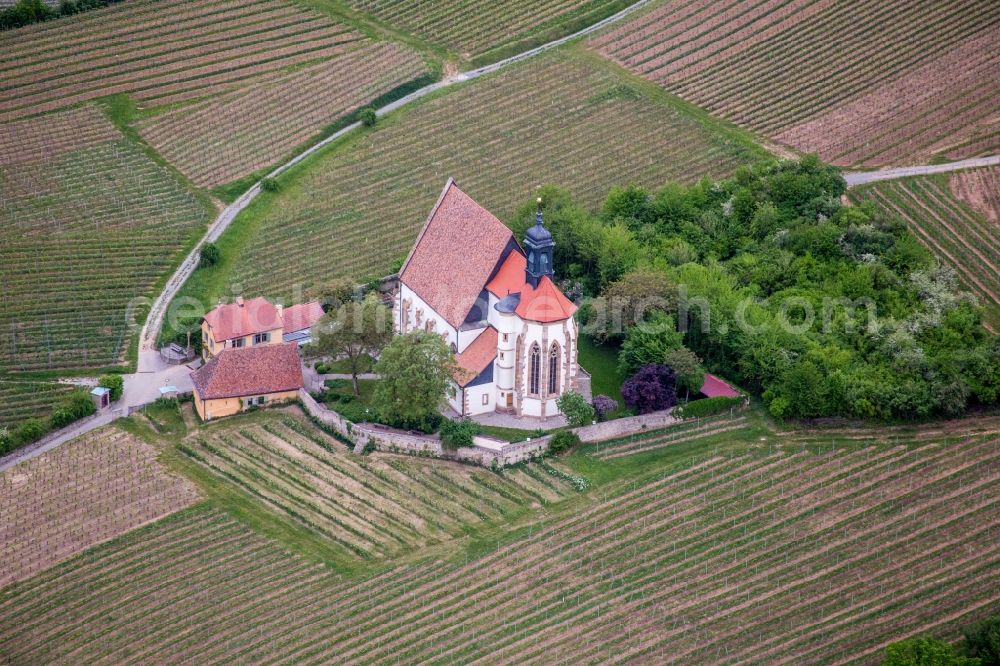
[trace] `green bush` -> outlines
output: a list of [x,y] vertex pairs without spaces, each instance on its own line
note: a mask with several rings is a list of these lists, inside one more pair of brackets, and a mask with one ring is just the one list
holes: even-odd
[[7,427],[0,427],[0,455],[4,455],[14,449],[14,439]]
[[281,189],[280,184],[275,178],[266,177],[262,178],[260,182],[261,190],[265,192],[277,192]]
[[124,387],[124,382],[121,375],[109,374],[101,377],[99,381],[99,386],[110,389],[111,391],[111,401],[116,402],[122,398]]
[[203,245],[200,250],[199,267],[210,267],[215,265],[219,262],[221,255],[219,248],[214,243],[208,242]]
[[[328,374],[330,371],[330,367],[326,363],[322,362],[318,362],[314,364],[314,369],[317,374]],[[337,380],[327,380],[328,382]]]
[[451,419],[444,419],[441,423],[440,432],[442,443],[446,448],[455,449],[472,445],[474,436],[482,433],[482,426],[476,422],[468,419],[453,420]]
[[549,452],[555,454],[568,450],[580,444],[581,440],[577,434],[568,430],[564,430],[556,433],[549,442]]
[[744,398],[738,397],[713,397],[690,402],[678,409],[678,415],[684,418],[696,418],[709,416],[721,413],[737,407],[742,404]]
[[364,126],[371,127],[375,125],[377,121],[377,114],[374,108],[369,107],[365,107],[358,112],[358,117],[360,121]]
[[14,438],[16,446],[22,446],[40,439],[47,431],[46,427],[42,422],[37,419],[32,418],[22,423],[16,432]]
[[580,426],[587,425],[593,422],[595,418],[595,408],[580,394],[573,391],[567,391],[560,396],[556,401],[557,407],[566,417],[571,426]]
[[964,651],[967,656],[977,658],[981,661],[982,666],[1000,666],[1000,615],[995,615],[963,629],[964,641]]
[[964,657],[957,655],[953,647],[947,643],[930,637],[916,637],[888,645],[886,652],[886,656],[881,666],[982,666],[979,659]]

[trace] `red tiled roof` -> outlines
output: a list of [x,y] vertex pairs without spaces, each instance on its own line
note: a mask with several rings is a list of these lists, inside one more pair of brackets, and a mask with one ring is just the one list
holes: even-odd
[[539,281],[538,287],[534,288],[529,284],[524,284],[521,293],[520,301],[515,312],[523,319],[544,323],[559,321],[570,318],[578,309],[555,285],[548,276],[543,276]]
[[317,301],[307,302],[307,303],[290,306],[284,309],[282,317],[284,325],[283,330],[284,334],[310,329],[324,314],[321,304]]
[[401,280],[450,324],[456,328],[463,323],[513,237],[510,231],[503,223],[460,190],[453,179],[449,179],[401,271]]
[[526,259],[519,251],[511,251],[495,276],[486,286],[487,290],[501,299],[509,294],[521,292],[525,284],[526,276]]
[[243,337],[276,329],[282,326],[281,320],[276,307],[264,298],[259,297],[244,301],[240,299],[236,303],[220,305],[205,315],[205,320],[211,328],[213,336],[216,342]]
[[458,367],[453,376],[456,382],[462,387],[473,380],[481,374],[497,356],[498,331],[490,325],[461,353],[457,354],[455,358]]
[[191,375],[195,391],[202,400],[262,395],[297,390],[304,385],[301,364],[296,344],[292,343],[262,345],[224,350]]
[[741,395],[737,390],[727,383],[711,374],[704,373],[704,382],[700,392],[707,397],[737,397]]

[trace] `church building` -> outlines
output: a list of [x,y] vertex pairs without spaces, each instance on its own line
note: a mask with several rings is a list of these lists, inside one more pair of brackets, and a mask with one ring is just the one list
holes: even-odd
[[454,377],[454,393],[449,402],[459,415],[470,416],[496,411],[541,418],[557,415],[556,399],[564,392],[576,389],[578,328],[573,316],[577,308],[554,284],[553,238],[544,225],[540,207],[534,224],[528,231],[521,246],[501,221],[479,205],[449,179],[401,270],[398,296],[394,306],[396,331],[402,333],[419,330],[440,334],[455,352],[458,369]]

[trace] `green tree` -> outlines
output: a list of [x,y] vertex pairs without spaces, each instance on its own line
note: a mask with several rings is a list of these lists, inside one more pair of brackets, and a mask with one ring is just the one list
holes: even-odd
[[625,376],[631,376],[642,366],[650,364],[663,364],[668,354],[683,348],[683,333],[678,331],[673,316],[662,313],[656,313],[646,321],[629,329],[619,352],[618,361],[620,372]]
[[886,650],[886,658],[882,661],[882,666],[981,666],[980,659],[958,656],[950,644],[930,637],[916,637],[889,645]]
[[628,273],[609,285],[591,307],[595,322],[591,333],[598,341],[603,342],[621,339],[630,327],[649,319],[656,312],[675,313],[677,303],[677,286],[662,272],[649,269],[638,269]]
[[100,377],[98,386],[110,389],[111,402],[116,402],[122,398],[124,389],[124,382],[121,375],[113,374],[110,374]]
[[208,242],[201,247],[199,255],[199,267],[210,267],[215,265],[219,262],[221,255],[219,248],[214,243]]
[[595,411],[593,406],[588,402],[584,396],[577,392],[573,391],[568,391],[560,395],[556,402],[558,410],[563,413],[570,425],[576,427],[591,424],[595,417]]
[[47,430],[45,425],[37,419],[32,418],[23,422],[17,430],[14,436],[15,443],[20,446],[33,442],[41,438]]
[[696,354],[685,347],[668,352],[664,358],[663,363],[675,371],[677,378],[678,389],[683,389],[689,397],[690,393],[697,393],[702,387],[704,380],[704,368]]
[[482,426],[476,422],[470,419],[462,419],[454,420],[445,418],[441,423],[440,432],[442,443],[446,448],[453,449],[464,447],[472,446],[474,437],[482,432]]
[[561,430],[553,435],[548,448],[549,453],[557,454],[575,447],[581,443],[580,437],[574,432],[567,430]]
[[1000,615],[994,615],[963,629],[964,641],[963,649],[967,656],[980,659],[982,666],[1000,666]]
[[392,313],[374,294],[370,294],[362,302],[346,302],[338,308],[327,313],[316,326],[317,333],[316,350],[321,355],[344,360],[352,377],[354,395],[360,395],[358,375],[367,370],[368,360],[377,356],[392,338]]
[[364,126],[371,127],[377,123],[377,114],[374,108],[368,107],[359,110],[358,117]]
[[374,369],[381,377],[373,396],[373,404],[387,423],[401,427],[432,431],[440,421],[439,409],[450,388],[452,375],[456,368],[453,354],[440,335],[419,331],[415,331],[395,338],[384,348]]
[[331,280],[320,287],[318,291],[318,298],[325,312],[338,309],[343,305],[354,300],[357,287],[354,281],[346,277],[339,277]]
[[634,268],[640,261],[644,254],[643,248],[630,229],[622,223],[615,223],[608,226],[603,227],[600,238],[600,246],[597,257],[597,267],[601,286],[607,285],[615,281]]

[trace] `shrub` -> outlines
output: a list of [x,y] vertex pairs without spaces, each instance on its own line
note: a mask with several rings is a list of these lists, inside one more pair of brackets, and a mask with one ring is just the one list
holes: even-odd
[[663,364],[648,364],[643,366],[630,378],[622,385],[622,395],[626,405],[642,414],[663,410],[676,405],[676,379],[674,371]]
[[32,418],[23,422],[16,432],[14,439],[17,445],[25,445],[40,439],[46,432],[46,428],[44,424],[37,419]]
[[377,121],[377,114],[374,108],[366,107],[359,111],[358,116],[359,119],[362,124],[367,127],[371,127],[375,125]]
[[567,391],[560,396],[556,401],[557,407],[566,417],[571,426],[582,426],[592,422],[595,414],[595,408],[589,404],[585,398],[580,394],[574,391]]
[[49,418],[49,425],[50,429],[57,429],[62,428],[72,423],[76,420],[76,417],[70,409],[64,405],[60,405],[54,409]]
[[608,415],[618,410],[619,406],[619,402],[610,397],[605,395],[597,395],[594,399],[592,404],[598,420],[603,421],[607,419]]
[[556,433],[549,442],[549,453],[557,454],[570,449],[580,444],[581,440],[577,434],[568,430],[564,430]]
[[13,437],[7,427],[0,427],[0,455],[6,454],[14,448],[14,442]]
[[476,422],[469,419],[451,420],[453,419],[444,419],[441,423],[440,432],[442,443],[446,448],[455,449],[472,445],[474,436],[479,434],[483,431],[481,425]]
[[[314,366],[315,372],[319,374],[330,374],[330,366],[323,362],[317,362]],[[332,381],[336,381],[334,380],[327,380],[327,382]]]
[[275,178],[267,177],[263,177],[260,182],[261,190],[265,192],[272,192],[270,193],[278,192],[281,188],[280,184]]
[[981,661],[982,666],[1000,666],[1000,615],[995,615],[963,629],[965,654],[970,657],[977,658]]
[[678,410],[679,415],[684,418],[696,418],[710,416],[724,412],[742,404],[743,399],[739,397],[728,397],[720,396],[718,397],[708,398],[689,402]]
[[951,645],[942,641],[929,637],[916,637],[889,645],[886,650],[886,656],[881,666],[980,666],[980,659],[968,658],[957,655]]
[[200,250],[199,267],[210,267],[215,265],[219,262],[221,254],[218,248],[214,243],[208,242],[203,245]]
[[121,375],[108,374],[101,377],[99,381],[99,386],[110,389],[111,391],[111,401],[114,402],[120,400],[123,394],[124,386],[124,382]]

